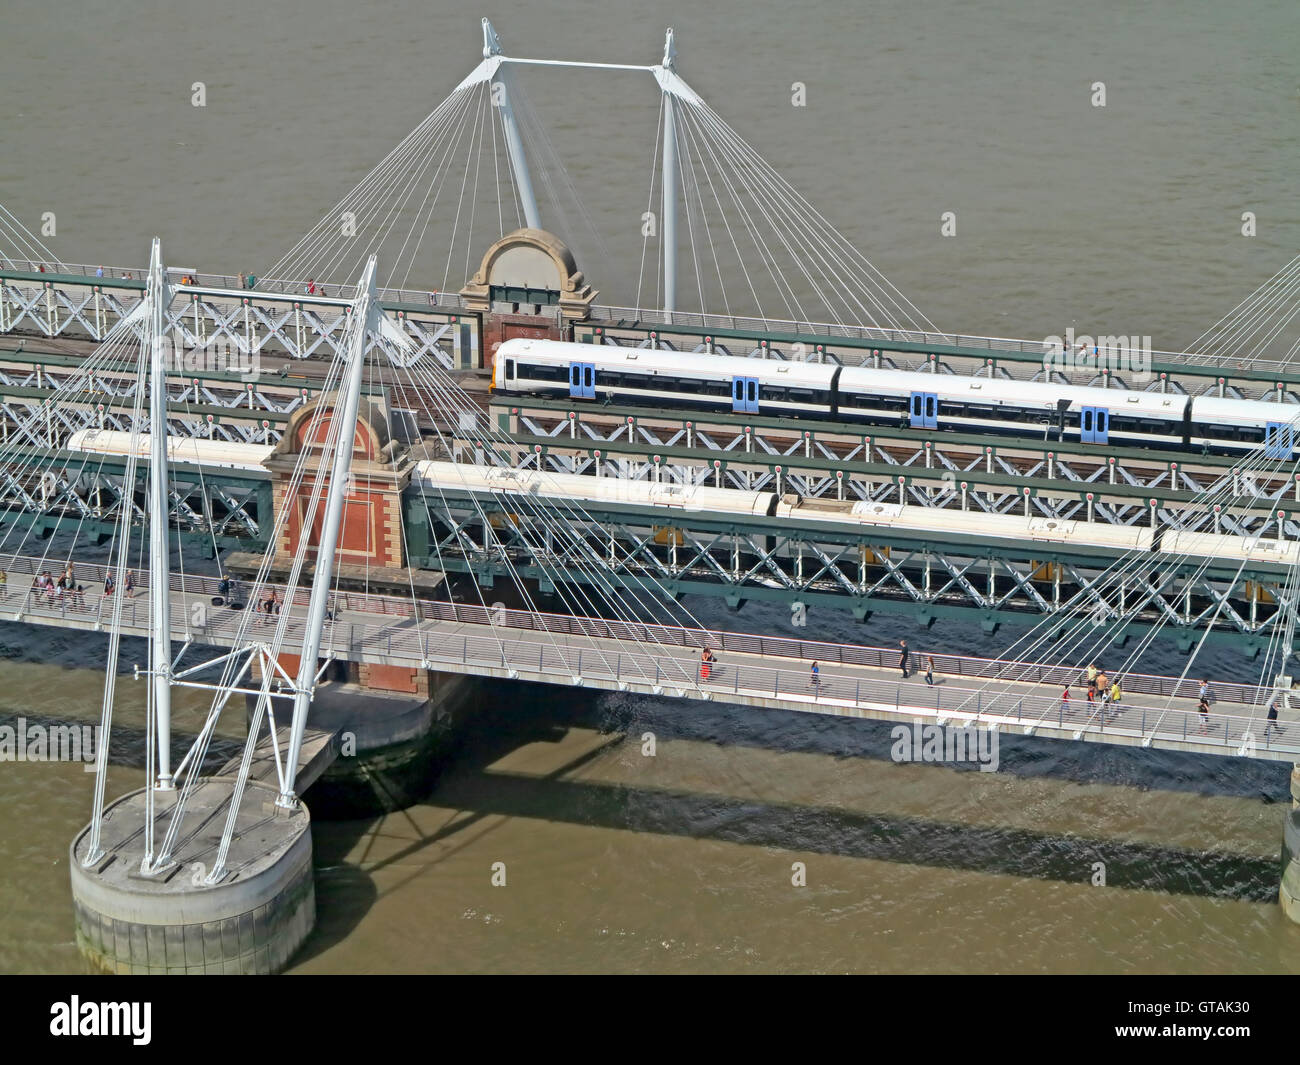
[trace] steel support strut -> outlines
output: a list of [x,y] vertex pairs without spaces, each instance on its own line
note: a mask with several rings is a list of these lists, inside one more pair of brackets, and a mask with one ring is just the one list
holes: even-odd
[[[337,436],[326,496],[324,518],[310,593],[299,671],[295,689],[290,741],[286,761],[284,787],[276,801],[278,806],[291,807],[298,802],[294,792],[299,757],[308,713],[316,682],[317,666],[332,573],[355,437],[367,337],[377,317],[378,305],[375,289],[376,258],[372,254],[357,288],[352,317],[352,332],[346,349],[347,369],[341,381],[335,409]],[[319,465],[315,474],[318,479],[321,472]]]
[[[171,652],[169,538],[169,506],[167,448],[167,340],[164,323],[165,308],[170,302],[170,291],[162,264],[159,239],[153,241],[148,287],[151,315],[150,336],[150,387],[149,568],[151,629],[151,676],[156,710],[158,770],[155,786],[161,790],[169,790],[174,786],[170,763],[170,694]],[[125,574],[118,574],[120,595],[125,586]]]

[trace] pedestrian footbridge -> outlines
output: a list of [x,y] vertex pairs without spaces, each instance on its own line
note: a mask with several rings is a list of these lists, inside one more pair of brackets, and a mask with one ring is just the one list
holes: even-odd
[[[1300,762],[1300,716],[1288,706],[1281,714],[1280,728],[1265,728],[1271,689],[1213,680],[1216,700],[1207,719],[1196,711],[1199,679],[1125,673],[1122,705],[1103,707],[1085,701],[1078,668],[1049,664],[940,654],[927,646],[912,648],[912,677],[901,678],[897,649],[607,620],[353,592],[337,592],[322,636],[323,659],[515,680],[868,719],[986,729],[1005,734]],[[26,576],[52,567],[38,557],[0,557],[9,577],[0,590],[0,616],[6,620],[92,631],[106,631],[114,603],[103,592],[104,567],[78,564],[77,579],[87,590],[77,597],[35,591]],[[276,625],[265,615],[246,620],[247,611],[222,602],[216,578],[172,574],[172,639],[189,644],[231,648],[260,636],[269,644]],[[122,604],[121,634],[149,637],[147,575],[138,575],[136,596]],[[289,613],[283,647],[301,646],[307,599],[305,591],[283,609]],[[933,653],[936,683],[927,685],[918,666]],[[718,659],[702,676],[700,650],[708,645]],[[1074,697],[1067,702],[1060,696],[1068,683]],[[820,670],[815,686],[810,671],[815,660]]]

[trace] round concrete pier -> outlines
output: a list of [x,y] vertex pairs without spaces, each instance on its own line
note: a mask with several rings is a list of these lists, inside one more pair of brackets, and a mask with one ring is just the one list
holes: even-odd
[[1284,836],[1281,859],[1281,879],[1279,900],[1284,913],[1293,921],[1300,923],[1300,765],[1294,765],[1291,778],[1292,809],[1288,812],[1284,827]]
[[1294,809],[1288,812],[1284,828],[1284,838],[1282,852],[1282,870],[1279,900],[1283,910],[1291,920],[1300,923],[1300,810]]
[[[234,784],[233,778],[219,777],[199,780],[188,804],[176,850],[176,863],[162,873],[147,877],[139,874],[144,844],[145,790],[134,791],[107,806],[101,832],[102,856],[91,866],[84,865],[91,828],[82,829],[71,846],[71,883],[76,915],[76,939],[81,952],[97,967],[115,973],[180,974],[266,974],[281,971],[315,925],[315,908],[310,817],[304,805],[287,812],[274,806],[275,790],[257,782],[248,783],[222,883],[209,886],[203,880],[213,865]],[[175,793],[155,792],[157,843],[168,825]]]

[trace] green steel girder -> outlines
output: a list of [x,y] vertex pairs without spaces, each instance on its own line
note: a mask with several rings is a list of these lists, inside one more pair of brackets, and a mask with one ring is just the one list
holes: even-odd
[[[860,613],[894,601],[910,603],[918,617],[960,616],[987,624],[1006,621],[1023,624],[1063,608],[1076,614],[1081,607],[1108,624],[1136,604],[1183,632],[1213,623],[1250,643],[1280,626],[1297,604],[1286,588],[1286,567],[1268,563],[1246,566],[1161,559],[1157,578],[1154,566],[1134,570],[1121,585],[1107,586],[1102,578],[1114,555],[1082,547],[991,538],[915,537],[882,529],[865,535],[859,526],[791,520],[775,533],[765,517],[692,515],[689,528],[674,525],[670,543],[655,542],[666,523],[662,509],[626,504],[586,505],[585,527],[557,549],[552,535],[533,527],[533,517],[505,509],[513,504],[467,491],[446,490],[438,497],[407,501],[408,543],[425,545],[412,561],[491,580],[516,568],[552,587],[557,583],[649,580],[677,595],[683,590],[726,596],[729,602],[752,598],[833,605]],[[1260,619],[1256,596],[1248,619],[1231,604],[1246,605],[1247,580],[1275,600]],[[869,579],[859,562],[864,547],[874,549],[867,567],[882,571]],[[1056,582],[1035,576],[1052,563],[1061,567]],[[431,541],[429,524],[436,516],[444,529]],[[591,570],[595,558],[608,558],[598,578]],[[1082,599],[1060,600],[1063,585]],[[485,542],[485,522],[499,518]]]
[[[714,460],[721,460],[724,471],[732,466],[765,467],[770,474],[780,467],[783,473],[843,470],[846,479],[851,477],[896,489],[900,477],[904,478],[905,487],[934,487],[952,483],[948,474],[968,483],[970,492],[1010,494],[1023,498],[1023,488],[1030,488],[1030,499],[1045,496],[1068,498],[1085,505],[1088,491],[1100,498],[1145,507],[1149,499],[1156,498],[1162,508],[1177,505],[1194,506],[1201,492],[1090,480],[1065,480],[1027,475],[989,474],[982,469],[930,468],[854,460],[833,462],[825,458],[759,453],[721,452],[697,447],[665,446],[652,447],[623,441],[588,443],[517,433],[508,437],[535,456],[534,447],[542,447],[542,456],[552,451],[578,450],[593,460],[595,452],[600,450],[602,459],[617,455],[635,457],[637,461],[652,463],[654,455],[662,456],[664,465],[691,465],[708,472]],[[1291,513],[1290,500],[1280,495],[1274,498],[1238,496],[1231,510],[1272,518],[1279,507]]]

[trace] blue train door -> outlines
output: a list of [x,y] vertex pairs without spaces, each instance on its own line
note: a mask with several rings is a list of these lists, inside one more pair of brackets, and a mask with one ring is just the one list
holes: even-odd
[[1095,407],[1082,407],[1081,412],[1081,441],[1085,443],[1108,443],[1109,421],[1109,412],[1107,408]]
[[1293,426],[1289,423],[1271,422],[1266,425],[1265,444],[1265,452],[1267,457],[1276,458],[1290,458],[1292,453],[1294,441],[1294,433]]
[[733,379],[732,387],[733,411],[741,413],[758,413],[758,379],[738,377]]
[[569,375],[570,397],[575,398],[595,398],[594,364],[571,363],[569,369]]
[[937,428],[937,394],[918,392],[911,393],[909,412],[909,423],[911,427],[920,428]]

